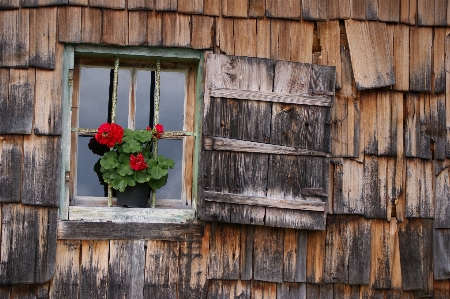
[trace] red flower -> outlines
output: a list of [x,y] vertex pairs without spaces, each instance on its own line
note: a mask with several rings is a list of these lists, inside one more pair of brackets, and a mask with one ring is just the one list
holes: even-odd
[[111,123],[104,123],[99,127],[98,132],[95,136],[96,140],[101,144],[103,144],[109,147],[109,148],[113,147],[116,143],[121,143],[124,132],[123,128],[121,126],[114,123],[110,124]]
[[146,129],[146,130],[151,131],[152,130],[148,125]]
[[148,166],[145,162],[145,160],[142,154],[143,153],[138,153],[136,157],[135,155],[131,154],[130,159],[130,165],[132,169],[137,171],[146,169]]
[[163,125],[159,124],[157,124],[156,123],[155,128],[156,133],[154,133],[154,136],[159,139],[164,132],[164,130]]

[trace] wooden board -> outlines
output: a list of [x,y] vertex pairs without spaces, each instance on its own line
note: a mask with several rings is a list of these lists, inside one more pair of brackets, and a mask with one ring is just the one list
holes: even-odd
[[251,281],[237,280],[228,281],[224,280],[210,280],[208,283],[208,296],[211,298],[251,298]]
[[37,10],[30,10],[30,58],[29,65],[40,68],[51,69],[55,69],[55,48],[56,40],[57,18],[57,10],[56,6],[51,8],[44,8]]
[[352,62],[353,70],[357,88],[358,90],[375,88],[387,86],[395,84],[393,68],[393,61],[388,42],[385,23],[377,22],[363,22],[350,20],[346,20],[345,23]]
[[59,7],[57,19],[58,23],[58,42],[67,42],[76,43],[82,41],[82,8],[77,6],[66,6],[64,7]]
[[405,91],[409,91],[409,53],[410,49],[409,38],[409,26],[400,24],[396,24],[394,25],[387,25],[389,40],[392,41],[392,48],[394,67],[394,71],[395,83],[392,90]]
[[212,48],[214,43],[214,39],[215,25],[214,18],[206,16],[192,16],[192,30],[191,47],[197,49],[208,49]]
[[350,244],[349,243],[349,229],[348,222],[349,216],[343,216],[329,215],[327,218],[326,243],[324,277],[324,283],[328,284],[331,283],[343,283],[347,285],[349,277],[349,267],[348,269]]
[[275,282],[283,282],[283,251],[285,230],[281,228],[272,228],[257,226],[255,230],[254,245],[254,257],[253,261],[254,279],[257,280]]
[[419,26],[446,26],[447,22],[447,1],[443,0],[436,0],[430,3],[429,1],[423,0],[418,0],[417,5],[418,5],[417,12],[417,18]]
[[22,167],[23,153],[23,137],[19,135],[13,136],[4,136],[0,137],[0,163],[2,166],[0,169],[0,202],[14,202],[19,203],[21,200],[21,182],[23,166]]
[[101,43],[102,29],[102,10],[100,9],[92,8],[82,8],[82,21],[81,40],[86,43],[97,43],[95,44]]
[[222,14],[223,16],[232,17],[239,17],[246,18],[248,15],[248,1],[232,0],[221,0],[222,4]]
[[424,92],[431,91],[431,78],[432,68],[431,70],[432,47],[423,47],[422,44],[432,45],[432,35],[433,31],[432,28],[418,27],[410,27],[410,80],[409,89],[412,91],[420,91]]
[[161,46],[162,44],[162,13],[159,13],[155,11],[151,11],[153,12],[148,12],[148,40],[147,42],[149,46]]
[[385,166],[382,162],[382,158],[379,158],[375,156],[370,156],[366,155],[364,162],[364,181],[363,186],[364,210],[364,214],[366,218],[380,218],[382,219],[387,217],[387,203],[388,199],[384,195],[386,191],[387,185],[381,182],[382,177],[386,172]]
[[234,51],[234,55],[241,56],[256,57],[256,42],[257,32],[256,19],[235,19],[233,22]]
[[380,289],[391,289],[391,258],[391,244],[390,223],[383,220],[373,220],[371,223],[371,253],[370,281],[373,288]]
[[184,0],[178,2],[178,12],[182,13],[195,14],[203,14],[203,4],[204,6],[203,0]]
[[128,14],[129,29],[128,44],[137,46],[141,45],[146,44],[147,40],[147,21],[148,17],[146,11],[130,11]]
[[307,20],[320,21],[327,20],[327,1],[325,0],[306,0],[302,1],[302,19]]
[[275,18],[290,19],[294,19],[298,20],[300,17],[301,5],[299,1],[291,0],[283,2],[283,5],[279,5],[278,1],[270,0],[266,2],[265,13],[267,17]]
[[326,240],[326,231],[307,231],[307,249],[306,262],[306,281],[309,283],[323,283],[324,272],[325,264]]
[[182,242],[180,245],[180,253],[179,266],[180,280],[178,286],[178,292],[179,298],[205,298],[207,290],[207,262],[209,258],[209,245],[208,240],[210,236],[209,232],[207,232],[201,242]]
[[333,168],[334,168],[333,213],[338,214],[364,214],[363,180],[364,174],[364,165],[359,162],[347,159],[343,159],[340,161],[335,161]]
[[446,280],[450,279],[450,229],[433,229],[433,246],[434,268],[434,279],[439,280]]
[[215,16],[219,16],[221,11],[220,9],[220,5],[217,5],[217,1],[215,0],[204,0],[204,9],[203,13],[204,15]]
[[435,93],[445,93],[446,84],[445,61],[445,38],[447,33],[445,28],[434,28],[433,47],[433,67],[432,84],[432,88]]
[[435,173],[436,177],[435,180],[436,184],[435,191],[436,192],[435,199],[435,219],[434,224],[436,228],[450,228],[450,219],[448,215],[450,215],[450,188],[449,190],[450,182],[450,178],[448,164],[438,171],[435,167]]
[[402,0],[389,0],[387,1],[379,1],[378,4],[378,20],[386,22],[398,22],[400,18],[400,1]]
[[321,54],[318,60],[318,64],[327,65],[336,67],[336,89],[341,89],[341,60],[340,37],[340,29],[338,21],[330,21],[328,22],[318,22],[318,35],[320,40]]
[[307,249],[307,231],[300,231],[292,229],[285,229],[284,242],[284,266],[283,281],[296,282],[305,282],[306,280]]
[[[87,298],[106,298],[107,296],[109,252],[109,241],[82,241],[81,244],[79,281],[80,283],[80,297]],[[71,242],[69,241],[58,241],[61,242]]]
[[348,245],[348,283],[351,285],[366,285],[369,281],[371,266],[370,255],[373,249],[374,240],[370,237],[373,236],[371,229],[372,222],[361,217],[358,216],[349,218],[349,227],[347,239]]
[[168,12],[163,14],[162,23],[162,46],[186,47],[190,47],[190,42],[191,26],[190,28],[191,16],[189,15],[185,15],[174,13],[170,13]]
[[34,133],[42,135],[60,135],[62,131],[62,89],[62,79],[61,75],[62,71],[62,60],[64,48],[63,44],[58,43],[56,46],[55,57],[56,62],[54,71],[48,70],[36,69],[35,107],[34,120]]
[[267,19],[257,19],[257,27],[258,29],[256,35],[257,33],[256,39],[257,37],[257,46],[258,44],[256,51],[257,53],[256,57],[263,58],[270,58],[271,44],[270,40],[271,36],[271,20]]
[[102,10],[102,43],[106,44],[115,45],[128,45],[128,15],[127,11],[123,10]]
[[266,8],[266,4],[264,0],[249,0],[249,17],[264,17],[265,15]]
[[165,0],[157,1],[155,0],[155,7],[157,11],[177,11],[178,6],[177,5],[177,1],[175,0]]
[[416,24],[417,6],[417,0],[400,0],[400,22],[411,25],[415,25]]
[[347,19],[351,17],[351,1],[349,0],[329,0],[327,6],[328,4],[328,18],[329,20],[334,19]]
[[302,283],[293,283],[285,282],[281,284],[277,284],[277,298],[295,299],[298,298],[306,298],[306,284]]
[[51,208],[27,206],[15,203],[11,204],[4,203],[1,207],[2,235],[0,246],[1,253],[0,280],[2,284],[18,284],[23,283],[28,284],[39,283],[41,284],[50,280],[53,275],[55,269],[56,237],[55,233],[57,216],[57,208]]
[[60,138],[52,136],[40,136],[32,135],[24,138],[24,151],[23,156],[24,162],[22,192],[22,203],[26,204],[48,206],[58,207],[59,203],[60,189],[60,164],[60,145]]
[[29,54],[30,50],[29,37],[29,9],[23,9],[19,10],[6,10],[0,11],[0,67],[18,67],[20,68],[27,67],[29,63]]

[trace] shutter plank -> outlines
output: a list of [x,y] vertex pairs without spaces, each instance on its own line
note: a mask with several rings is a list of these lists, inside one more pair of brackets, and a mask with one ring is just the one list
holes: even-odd
[[334,19],[349,19],[351,16],[351,1],[349,0],[329,0],[328,3],[328,18],[329,20]]
[[34,108],[35,73],[35,68],[29,68],[28,70],[14,69],[4,69],[1,73],[0,86],[4,86],[3,91],[4,95],[0,95],[0,115],[2,120],[4,120],[0,126],[0,133],[15,134],[30,134],[32,129]]
[[101,43],[102,29],[102,10],[94,8],[88,7],[90,8],[82,8],[81,12],[82,16],[81,23],[82,21],[81,40],[85,43],[93,43],[97,44]]
[[62,130],[62,118],[61,114],[62,106],[62,79],[60,74],[62,73],[62,57],[64,49],[63,44],[58,43],[56,49],[55,54],[57,63],[54,71],[48,70],[36,69],[35,107],[34,122],[34,134],[51,135],[60,135]]
[[0,151],[0,202],[21,202],[21,181],[22,175],[23,143],[23,136],[13,136],[4,136],[0,137],[1,150]]
[[239,279],[240,255],[240,239],[239,226],[231,224],[225,224],[214,222],[211,225],[211,235],[209,243],[209,261],[207,279],[225,279],[229,280],[234,279],[234,280]]
[[431,67],[432,47],[425,47],[422,45],[432,45],[432,28],[418,27],[410,27],[410,78],[409,89],[412,91],[420,91],[427,92],[431,91]]
[[178,266],[178,261],[180,257],[180,250],[178,242],[161,241],[153,240],[146,241],[146,249],[144,280],[144,298],[172,298],[176,297],[177,291],[177,283],[179,279]]
[[57,207],[59,204],[59,198],[60,194],[59,190],[60,186],[59,182],[60,178],[60,137],[41,137],[32,135],[24,139],[24,166],[22,190],[22,202],[25,204],[49,206]]
[[[450,279],[450,229],[433,229],[433,240],[434,272],[434,280],[446,280]],[[446,290],[450,290],[449,288]]]
[[89,0],[89,5],[93,7],[107,8],[112,9],[125,9],[126,5],[125,6],[126,1],[124,0]]
[[287,210],[270,208],[266,208],[266,212],[265,225],[269,226],[301,229],[310,230],[321,230],[325,229],[326,220],[323,212],[306,211],[298,210]]
[[207,287],[208,283],[206,278],[207,274],[207,266],[209,247],[208,239],[210,238],[209,234],[205,234],[201,242],[182,242],[180,245],[180,250],[179,269],[180,277],[178,287],[178,294],[179,298],[206,298]]
[[29,39],[29,9],[22,9],[18,10],[8,10],[0,11],[0,67],[28,67],[30,50]]
[[144,278],[142,274],[144,270],[145,261],[144,242],[143,240],[111,240],[110,243],[107,292],[109,298],[113,299],[124,298],[143,298],[143,294]]
[[106,44],[115,45],[121,45],[123,46],[128,44],[128,14],[126,10],[121,10],[104,9],[102,12],[102,43]]
[[128,37],[128,45],[135,45],[139,46],[145,44],[147,40],[147,12],[143,11],[130,11],[128,14],[129,29],[128,32],[129,36]]
[[334,181],[333,204],[333,212],[336,214],[364,214],[363,187],[364,167],[362,163],[344,158],[341,163],[335,163],[334,168]]
[[273,282],[283,282],[283,249],[285,230],[281,228],[273,228],[257,226],[255,230],[254,247],[254,259],[253,261],[254,279],[259,280]]
[[358,90],[375,88],[387,86],[395,84],[395,80],[393,70],[393,60],[389,48],[386,30],[386,24],[379,22],[362,22],[350,20],[346,20],[345,22],[355,80]]
[[364,285],[369,283],[371,264],[370,257],[374,242],[373,237],[374,235],[371,230],[373,227],[373,223],[361,217],[351,217],[349,220],[349,237],[348,242],[349,246],[348,269],[348,283],[352,285]]
[[155,8],[155,1],[153,0],[128,0],[128,7],[127,5],[128,10],[154,10]]
[[301,9],[300,5],[300,1],[291,0],[283,2],[283,5],[279,5],[279,2],[272,0],[267,0],[266,6],[265,13],[267,17],[274,18],[290,19],[294,19],[298,20],[300,17],[300,13]]
[[162,35],[163,33],[162,44],[163,46],[184,47],[190,47],[190,43],[191,25],[190,27],[191,19],[191,15],[185,15],[174,13],[170,13],[168,12],[163,14],[162,23]]
[[80,281],[80,298],[106,298],[107,294],[108,274],[109,241],[83,241],[81,242]]
[[58,23],[58,42],[78,43],[82,41],[82,12],[83,8],[76,6],[67,6],[63,7],[58,7],[58,17],[57,15]]
[[450,228],[450,217],[449,219],[450,211],[450,177],[448,168],[445,168],[436,175],[436,186],[435,188],[436,192],[435,199],[435,220],[434,224],[436,228]]
[[59,240],[57,244],[56,253],[57,258],[56,263],[56,270],[53,279],[52,287],[50,288],[49,295],[50,298],[77,298],[79,293],[80,271],[80,264],[81,244],[79,240]]
[[148,12],[148,42],[147,42],[149,46],[161,46],[162,44],[162,13],[159,13],[155,11],[151,11],[153,12]]
[[197,49],[210,49],[213,47],[214,41],[213,41],[215,29],[214,18],[206,16],[192,16],[192,30],[191,47]]
[[318,32],[320,40],[321,54],[319,64],[331,66],[336,66],[336,89],[341,89],[341,73],[340,32],[339,21],[330,21],[328,22],[318,22]]
[[30,10],[30,61],[29,65],[40,68],[51,69],[55,69],[55,49],[56,39],[57,17],[57,7],[51,8],[43,8],[32,10]]
[[327,1],[325,0],[306,0],[302,1],[302,19],[305,20],[320,21],[327,20],[328,16],[327,15]]

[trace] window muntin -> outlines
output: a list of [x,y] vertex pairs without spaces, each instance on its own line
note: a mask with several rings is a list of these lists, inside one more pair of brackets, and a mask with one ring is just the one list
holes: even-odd
[[[159,142],[158,151],[165,156],[175,160],[175,168],[169,172],[169,180],[167,184],[156,192],[157,206],[168,208],[190,208],[192,204],[192,191],[193,177],[192,173],[194,140],[195,79],[196,69],[194,65],[182,63],[161,63],[160,84],[160,95],[159,110],[153,109],[156,82],[155,77],[156,61],[138,61],[120,60],[118,75],[116,123],[129,128],[144,129],[148,126],[153,126],[155,115],[164,126],[166,134]],[[100,124],[107,121],[111,121],[111,97],[114,60],[108,59],[102,59],[77,58],[74,73],[74,85],[72,115],[72,140],[71,175],[70,192],[72,205],[106,206],[106,188],[100,185],[97,174],[93,170],[93,166],[100,156],[96,156],[88,149],[87,144]]]

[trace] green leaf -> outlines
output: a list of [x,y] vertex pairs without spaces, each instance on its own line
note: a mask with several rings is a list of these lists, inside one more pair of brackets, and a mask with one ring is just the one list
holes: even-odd
[[160,155],[155,158],[155,159],[161,167],[166,168],[171,168],[171,170],[174,166],[174,161],[171,159],[165,157],[161,155]]
[[168,170],[163,168],[158,165],[158,166],[153,167],[147,172],[155,179],[159,179],[164,176],[168,174]]
[[117,167],[118,163],[116,159],[117,159],[117,153],[113,151],[108,151],[110,152],[105,153],[100,160],[100,164],[103,168],[107,169],[111,169]]
[[150,181],[149,182],[150,187],[154,190],[160,189],[162,187],[166,184],[168,179],[168,175],[166,175],[158,179],[154,179]]
[[139,183],[143,183],[148,182],[152,178],[150,174],[149,174],[144,170],[140,171],[135,171],[134,176],[135,180]]
[[129,164],[119,164],[117,171],[120,176],[124,176],[131,175],[133,174],[133,170],[130,166]]

